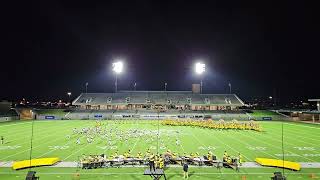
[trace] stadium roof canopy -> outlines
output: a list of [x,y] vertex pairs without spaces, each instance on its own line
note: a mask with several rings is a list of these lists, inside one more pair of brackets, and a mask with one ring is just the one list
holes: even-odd
[[317,102],[317,111],[320,111],[320,99],[308,99],[308,101],[313,102]]
[[164,104],[183,105],[187,104],[198,105],[208,105],[231,106],[243,106],[244,104],[242,100],[238,96],[234,94],[206,94],[192,93],[192,91],[120,91],[116,93],[83,93],[73,101],[73,105],[90,105],[123,104]]
[[308,99],[308,101],[315,102],[320,102],[320,99]]

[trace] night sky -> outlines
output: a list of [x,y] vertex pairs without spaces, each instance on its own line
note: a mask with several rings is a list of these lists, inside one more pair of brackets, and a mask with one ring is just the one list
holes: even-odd
[[227,93],[230,81],[234,92],[242,98],[277,96],[282,103],[295,99],[320,98],[319,71],[319,20],[316,16],[317,5],[302,1],[274,1],[185,1],[97,1],[61,1],[43,0],[41,1],[16,1],[2,4],[2,46],[0,75],[1,79],[0,98],[14,100],[24,97],[30,99],[53,99],[66,98],[66,92],[71,91],[74,97],[85,90],[85,82],[89,83],[89,92],[112,92],[114,88],[114,76],[111,71],[111,64],[114,59],[120,58],[124,60],[126,71],[119,76],[119,90],[131,90],[135,81],[139,90],[163,90],[164,82],[168,82],[168,90],[190,90],[191,84],[199,82],[200,78],[193,73],[193,64],[200,59],[208,66],[204,79],[204,93]]

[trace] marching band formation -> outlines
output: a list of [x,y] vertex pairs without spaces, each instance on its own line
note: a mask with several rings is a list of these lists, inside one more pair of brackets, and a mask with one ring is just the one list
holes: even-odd
[[190,126],[206,128],[213,129],[228,129],[245,130],[249,130],[262,131],[261,127],[258,123],[254,121],[244,122],[240,122],[236,120],[229,121],[225,121],[222,119],[218,121],[214,121],[210,119],[211,120],[163,120],[162,123],[163,125],[178,126]]
[[133,165],[131,166],[140,165],[147,165],[150,167],[150,171],[157,169],[162,169],[168,165],[182,165],[184,162],[190,165],[205,166],[214,166],[218,168],[221,167],[229,167],[237,169],[242,165],[243,159],[241,154],[239,152],[238,156],[229,156],[225,150],[222,160],[218,160],[216,156],[210,151],[205,155],[200,156],[199,153],[193,153],[180,155],[176,153],[169,150],[162,154],[154,154],[148,148],[145,154],[140,153],[139,151],[136,155],[132,155],[130,150],[129,150],[123,154],[118,154],[118,151],[115,151],[113,155],[108,156],[104,154],[98,155],[83,155],[80,159],[80,164],[82,168],[86,169],[106,167],[118,167],[126,165]]
[[[197,152],[188,154],[186,153],[180,154],[171,151],[167,145],[181,147],[179,136],[181,134],[180,130],[157,131],[150,129],[142,129],[136,128],[120,129],[117,124],[105,124],[100,121],[96,121],[96,123],[93,127],[75,128],[73,130],[72,135],[67,135],[66,139],[71,141],[76,139],[76,144],[80,145],[94,143],[104,145],[102,150],[103,154],[107,152],[111,154],[91,155],[83,155],[79,160],[79,164],[81,167],[86,169],[104,167],[119,167],[125,165],[147,165],[152,169],[161,169],[168,165],[181,165],[185,164],[202,166],[229,167],[236,169],[242,164],[242,157],[240,153],[236,156],[229,156],[226,151],[223,155],[222,160],[218,160],[216,156],[211,151],[208,146],[208,153],[205,155],[201,155]],[[217,122],[210,120],[163,120],[161,125],[180,126],[191,126],[204,128],[221,129],[236,129],[261,131],[261,128],[258,123],[252,121],[248,122],[239,122],[235,120],[228,122],[221,120]],[[144,139],[146,143],[152,144],[158,140],[158,147],[160,151],[165,153],[154,154],[155,147],[148,148],[145,153],[138,152],[137,154],[132,154],[131,149],[122,154],[119,153],[117,146],[119,142],[126,147],[130,147],[133,139]]]

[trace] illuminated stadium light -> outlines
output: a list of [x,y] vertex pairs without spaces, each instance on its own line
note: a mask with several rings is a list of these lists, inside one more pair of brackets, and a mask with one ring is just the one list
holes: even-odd
[[67,92],[68,97],[69,99],[68,100],[70,103],[71,105],[71,97],[72,93],[71,92]]
[[[195,65],[195,70],[196,74],[199,74],[200,75],[204,73],[205,71],[205,64],[203,63],[197,62]],[[203,83],[201,78],[200,87],[200,93],[202,93]]]
[[205,65],[206,64],[202,63],[199,62],[195,64],[195,71],[197,74],[201,74],[205,72]]
[[123,73],[123,68],[124,66],[122,61],[117,61],[113,63],[112,66],[112,71],[115,72],[115,91],[116,93],[118,88],[117,75],[120,74],[122,71]]
[[113,63],[112,66],[112,70],[117,74],[121,73],[123,70],[123,63],[120,61]]

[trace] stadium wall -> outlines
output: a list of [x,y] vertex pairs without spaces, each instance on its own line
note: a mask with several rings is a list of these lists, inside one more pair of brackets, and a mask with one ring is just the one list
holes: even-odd
[[175,111],[163,112],[158,113],[154,111],[117,111],[109,112],[95,111],[91,112],[81,111],[75,111],[73,112],[68,114],[64,119],[74,119],[87,120],[92,119],[96,120],[101,119],[101,120],[122,119],[143,119],[147,120],[158,119],[200,119],[198,120],[206,119],[221,120],[219,119],[230,120],[250,120],[249,116],[243,113],[214,113],[200,112],[202,111],[196,112],[192,111],[186,112],[180,112],[180,113]]
[[50,115],[36,115],[35,119],[42,120],[60,120],[64,119],[64,116]]
[[0,117],[0,122],[5,122],[15,120],[19,120],[19,116],[6,116],[4,117]]

